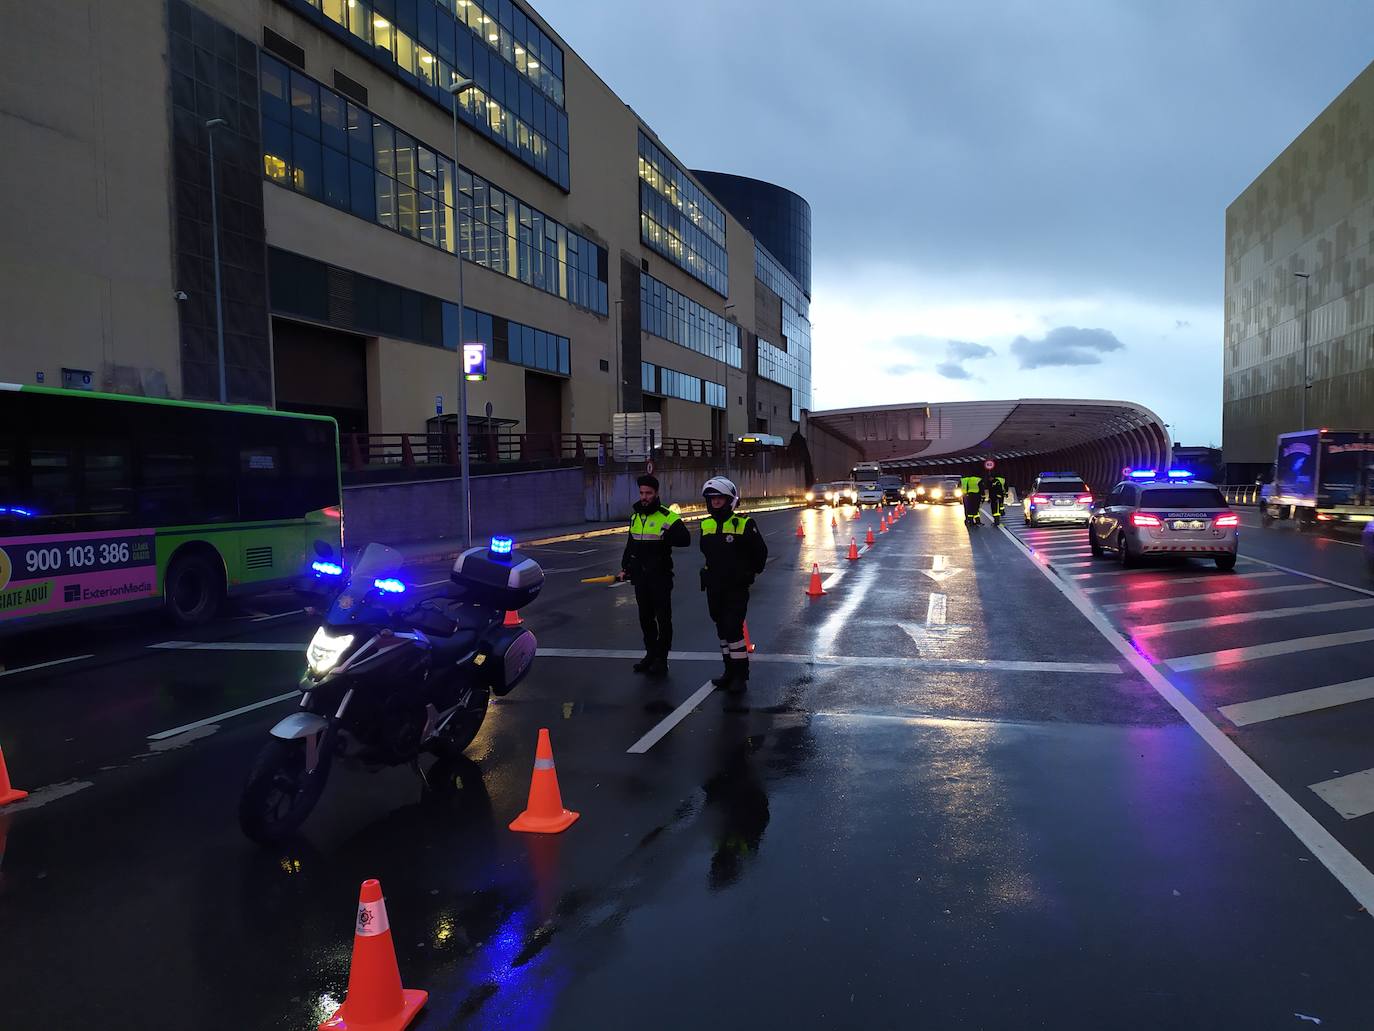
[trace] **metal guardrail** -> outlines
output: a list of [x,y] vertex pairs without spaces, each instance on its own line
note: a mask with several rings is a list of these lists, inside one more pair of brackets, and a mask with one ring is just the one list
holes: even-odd
[[1258,506],[1260,498],[1261,485],[1249,484],[1251,485],[1222,485],[1220,489],[1227,502],[1234,505],[1249,505]]
[[[602,453],[610,460],[612,455],[612,440],[610,434],[497,432],[471,434],[469,446],[472,462],[482,464],[545,462],[579,462],[595,458]],[[341,433],[341,459],[345,468],[352,471],[398,466],[458,466],[460,447],[456,433],[419,432],[398,434]],[[654,449],[657,458],[721,458],[722,445],[707,439],[666,436]],[[751,453],[748,448],[730,444],[731,458]]]

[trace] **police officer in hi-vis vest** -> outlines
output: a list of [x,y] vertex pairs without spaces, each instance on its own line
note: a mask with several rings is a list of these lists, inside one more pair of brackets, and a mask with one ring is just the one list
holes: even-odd
[[735,483],[723,477],[713,477],[704,484],[703,495],[709,511],[701,523],[700,547],[706,561],[701,573],[702,588],[706,593],[710,615],[717,628],[724,665],[724,674],[711,682],[715,687],[733,692],[745,690],[749,676],[749,662],[744,630],[750,587],[767,562],[767,545],[754,519],[736,512],[740,499]]
[[633,668],[635,672],[662,675],[668,672],[667,662],[673,638],[671,602],[674,575],[671,548],[689,546],[691,535],[677,513],[664,506],[659,496],[660,483],[652,474],[638,477],[640,499],[633,507],[627,541],[622,559],[620,579],[629,579],[634,586],[646,654]]

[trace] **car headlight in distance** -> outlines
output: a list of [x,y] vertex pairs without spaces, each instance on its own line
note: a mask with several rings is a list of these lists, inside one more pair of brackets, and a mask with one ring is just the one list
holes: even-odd
[[957,487],[954,492],[954,496],[957,498],[963,498],[964,494],[963,490]]
[[334,636],[329,634],[324,626],[319,627],[307,648],[307,659],[310,670],[317,675],[322,675],[336,666],[342,655],[352,643],[354,639],[353,635]]
[[805,495],[806,501],[813,501],[815,496],[813,492],[812,492],[807,491]]

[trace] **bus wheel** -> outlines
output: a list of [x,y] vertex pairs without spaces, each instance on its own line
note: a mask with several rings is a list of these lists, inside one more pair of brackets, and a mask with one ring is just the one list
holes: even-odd
[[175,558],[169,568],[164,583],[164,592],[166,611],[173,622],[184,627],[197,625],[207,622],[214,617],[219,608],[224,592],[221,573],[206,556],[192,552]]

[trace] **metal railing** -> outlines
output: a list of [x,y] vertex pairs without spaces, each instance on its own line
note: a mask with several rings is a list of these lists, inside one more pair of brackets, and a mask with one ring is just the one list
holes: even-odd
[[[614,460],[610,434],[477,432],[470,436],[470,454],[472,463],[492,465],[513,463],[582,462],[604,454],[608,461]],[[459,462],[459,443],[456,433],[417,432],[397,434],[341,433],[341,460],[345,468],[352,471],[399,466],[457,466]],[[723,444],[705,438],[666,437],[654,447],[655,458],[722,458]],[[744,453],[738,446],[730,444],[731,457]]]
[[1220,489],[1227,502],[1234,505],[1259,505],[1261,486],[1253,484],[1248,485],[1222,485]]

